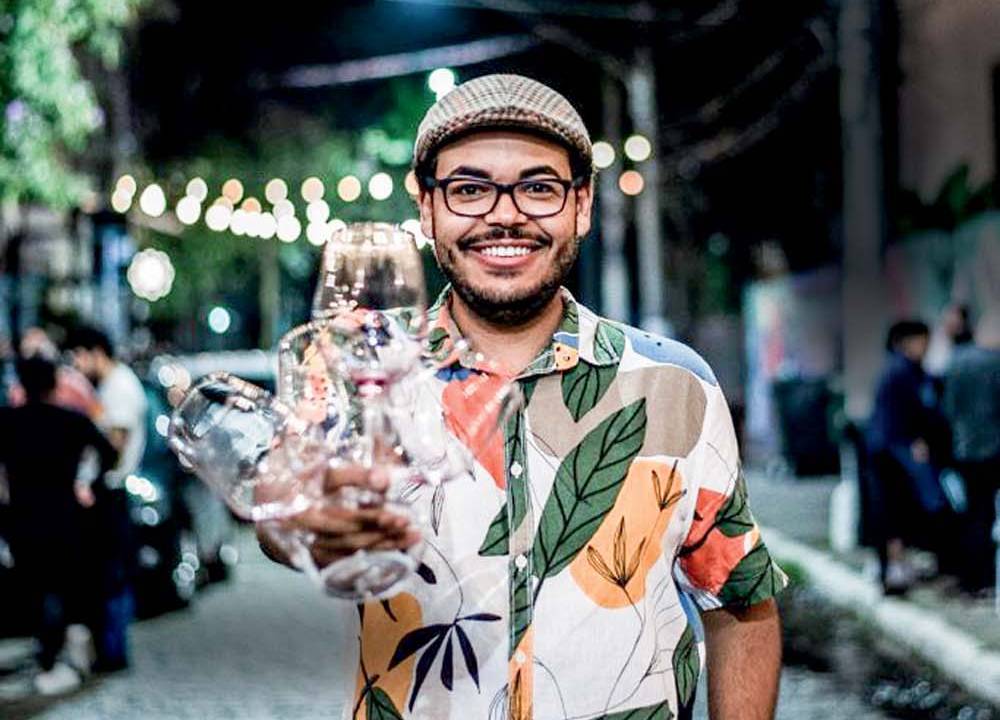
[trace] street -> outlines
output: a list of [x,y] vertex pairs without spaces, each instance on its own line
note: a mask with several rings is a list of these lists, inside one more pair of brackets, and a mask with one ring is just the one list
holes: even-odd
[[[284,720],[339,718],[343,701],[340,690],[343,668],[336,652],[345,623],[353,609],[322,597],[301,577],[272,564],[259,553],[250,535],[242,536],[242,559],[231,582],[209,588],[195,599],[191,609],[135,624],[132,633],[134,663],[130,672],[86,683],[81,690],[61,701],[21,700],[9,704],[2,714],[8,719],[73,720],[104,720],[108,718]],[[836,684],[836,678],[799,668],[785,668],[778,720],[826,720],[835,704],[839,715],[857,720],[878,720],[885,717]],[[703,689],[697,719],[707,718]]]

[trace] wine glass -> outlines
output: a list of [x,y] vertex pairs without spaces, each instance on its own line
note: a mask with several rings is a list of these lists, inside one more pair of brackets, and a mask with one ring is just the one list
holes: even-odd
[[[192,471],[220,496],[238,517],[256,522],[275,520],[303,512],[321,493],[322,440],[312,427],[264,389],[224,372],[217,372],[203,378],[190,389],[173,413],[168,430],[168,442],[184,466]],[[282,453],[296,458],[281,473],[265,472],[268,456],[279,446]]]
[[[412,503],[414,492],[423,479],[419,468],[408,455],[392,420],[387,400],[390,389],[421,368],[422,338],[426,323],[426,299],[422,260],[412,235],[391,224],[369,222],[347,225],[328,240],[313,304],[313,322],[322,324],[324,341],[321,345],[329,371],[344,382],[350,402],[343,442],[337,447],[333,463],[389,468],[390,484],[384,495],[353,487],[343,489],[329,501],[348,507],[381,506],[406,516],[418,524],[422,521]],[[375,596],[415,569],[423,550],[422,544],[405,551],[359,551],[321,570],[329,593],[357,600]]]

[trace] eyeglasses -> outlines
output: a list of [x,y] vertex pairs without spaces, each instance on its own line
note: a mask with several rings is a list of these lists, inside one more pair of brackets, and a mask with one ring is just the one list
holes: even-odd
[[517,210],[525,216],[536,219],[557,215],[564,209],[570,189],[580,188],[585,182],[585,177],[580,177],[570,180],[558,178],[531,179],[505,184],[474,177],[455,176],[437,179],[433,177],[424,178],[425,185],[430,188],[441,188],[447,209],[454,214],[465,217],[481,217],[493,212],[502,194],[509,194]]

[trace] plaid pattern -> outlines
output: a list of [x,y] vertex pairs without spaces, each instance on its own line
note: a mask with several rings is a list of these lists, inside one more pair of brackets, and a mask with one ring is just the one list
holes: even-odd
[[429,109],[419,127],[414,152],[415,165],[423,162],[431,151],[457,135],[472,129],[505,127],[530,129],[548,134],[566,144],[590,163],[592,156],[591,140],[581,117],[565,97],[547,86],[524,76],[508,74],[494,74],[476,78],[460,85],[442,98]]

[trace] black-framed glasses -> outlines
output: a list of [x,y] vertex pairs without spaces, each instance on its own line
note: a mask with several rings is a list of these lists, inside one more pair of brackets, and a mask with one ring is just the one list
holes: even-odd
[[534,219],[549,217],[559,214],[565,207],[569,191],[581,187],[585,182],[584,176],[572,179],[552,178],[528,179],[509,184],[500,183],[480,178],[461,176],[452,176],[444,178],[428,177],[423,180],[427,188],[441,188],[447,209],[454,214],[465,217],[481,217],[493,212],[502,194],[509,194],[517,210],[524,215]]

